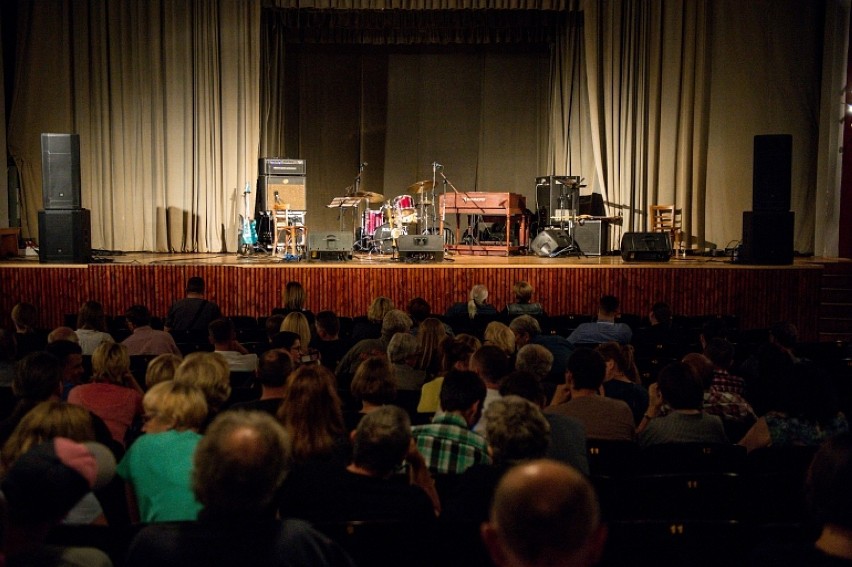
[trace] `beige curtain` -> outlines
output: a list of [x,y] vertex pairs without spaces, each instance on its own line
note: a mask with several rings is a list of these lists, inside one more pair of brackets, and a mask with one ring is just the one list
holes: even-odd
[[35,3],[21,2],[19,73],[9,132],[10,149],[22,173],[26,199],[26,232],[36,234],[36,212],[41,207],[40,132],[78,132],[81,140],[82,203],[92,211],[92,243],[95,248],[167,251],[230,251],[236,250],[238,217],[243,211],[243,191],[248,181],[253,189],[259,138],[259,53],[260,5],[258,0],[223,0],[216,2],[154,0],[145,2],[97,0],[83,2],[49,0]]

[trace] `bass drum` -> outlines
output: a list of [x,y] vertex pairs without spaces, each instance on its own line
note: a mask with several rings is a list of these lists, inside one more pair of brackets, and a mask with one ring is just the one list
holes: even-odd
[[394,241],[403,235],[407,234],[406,228],[402,227],[403,228],[393,227],[390,223],[385,223],[378,228],[374,235],[374,242],[380,253],[387,254],[391,254],[393,251]]

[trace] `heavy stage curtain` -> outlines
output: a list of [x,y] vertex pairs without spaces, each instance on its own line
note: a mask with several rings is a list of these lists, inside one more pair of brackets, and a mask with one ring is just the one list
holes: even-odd
[[354,219],[340,218],[324,204],[353,184],[359,163],[367,162],[361,189],[399,195],[413,182],[432,177],[431,162],[441,162],[448,178],[461,190],[519,191],[534,200],[534,176],[546,173],[583,175],[588,188],[604,195],[608,213],[624,215],[623,230],[644,230],[649,203],[674,203],[683,209],[685,228],[693,243],[723,246],[740,238],[742,211],[751,209],[752,141],[755,134],[788,133],[794,135],[793,208],[796,213],[795,249],[813,251],[815,231],[837,231],[814,221],[824,3],[789,0],[644,0],[533,1],[367,0],[298,2],[317,9],[294,11],[291,0],[119,0],[19,2],[18,48],[8,143],[23,180],[25,236],[37,235],[36,212],[41,205],[39,132],[80,132],[82,145],[83,205],[92,209],[94,246],[122,250],[235,250],[245,182],[255,185],[257,155],[307,158],[309,222],[319,229],[347,228]]

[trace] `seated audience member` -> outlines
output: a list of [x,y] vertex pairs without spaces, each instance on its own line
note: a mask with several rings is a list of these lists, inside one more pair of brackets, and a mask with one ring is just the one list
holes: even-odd
[[278,331],[273,337],[271,341],[271,349],[280,350],[290,355],[294,367],[300,366],[302,355],[304,350],[302,347],[301,338],[297,333],[289,331]]
[[390,340],[387,350],[387,355],[393,368],[398,390],[420,390],[428,377],[427,372],[415,368],[419,353],[419,346],[417,338],[407,333],[397,333]]
[[[352,459],[348,466],[325,470],[318,474],[300,477],[300,482],[285,483],[281,498],[281,512],[283,516],[303,518],[316,523],[354,520],[375,521],[433,521],[438,508],[437,497],[427,468],[412,439],[410,421],[405,411],[395,406],[386,405],[364,416],[353,434],[353,448]],[[410,484],[394,481],[391,477],[404,460],[409,465],[411,474]]]
[[445,316],[449,318],[458,317],[474,319],[478,316],[492,316],[497,315],[497,311],[495,307],[487,303],[489,293],[486,285],[478,284],[472,287],[469,293],[469,300],[466,302],[453,304],[446,311]]
[[558,565],[578,567],[591,567],[601,560],[608,531],[601,521],[601,515],[594,488],[582,474],[569,466],[549,460],[537,460],[514,467],[502,478],[496,489],[488,520],[481,528],[482,539],[496,567],[538,567],[544,565]]
[[486,327],[483,336],[483,344],[496,346],[505,352],[507,356],[513,359],[516,353],[515,334],[506,324],[496,321],[492,321]]
[[500,478],[513,466],[519,462],[542,458],[546,455],[550,436],[550,425],[536,404],[517,396],[508,396],[493,402],[484,412],[487,419],[487,436],[493,463],[473,465],[463,473],[445,505],[444,514],[448,519],[481,522],[487,519],[491,500]]
[[[544,416],[550,425],[550,439],[546,456],[553,459],[570,464],[585,474],[589,474],[589,467],[586,448],[586,435],[585,428],[579,420],[561,414],[546,412]],[[521,397],[533,403],[542,410],[546,407],[546,399],[542,385],[536,376],[526,371],[516,370],[505,377],[500,386],[500,392],[503,397],[512,395]]]
[[93,547],[76,547],[47,544],[47,535],[86,495],[105,486],[114,477],[115,459],[108,449],[96,443],[81,444],[66,438],[58,437],[33,447],[19,457],[7,473],[0,486],[3,492],[4,540],[5,565],[11,567],[84,565],[88,567],[112,567],[113,563],[104,552]]
[[170,381],[157,384],[146,393],[143,399],[146,420],[142,430],[146,433],[131,445],[117,467],[117,473],[125,480],[133,521],[147,523],[172,521],[195,520],[201,507],[196,500],[191,488],[192,458],[201,437],[198,431],[207,418],[207,406],[203,393],[198,388]]
[[50,331],[47,336],[47,343],[48,345],[54,342],[59,341],[71,342],[78,345],[79,340],[74,330],[66,326],[60,326]]
[[305,289],[298,281],[289,281],[282,290],[281,295],[282,303],[282,307],[273,309],[272,314],[275,315],[280,314],[286,316],[292,313],[298,313],[305,316],[309,325],[313,325],[315,317],[313,313],[305,307],[307,296]]
[[391,339],[396,333],[409,333],[411,328],[411,317],[399,310],[390,310],[384,317],[381,326],[381,338],[364,339],[357,342],[346,354],[334,372],[342,388],[349,383],[357,367],[366,357],[378,354],[385,355]]
[[442,342],[448,337],[452,336],[452,333],[447,331],[447,326],[439,320],[433,317],[429,317],[422,321],[419,326],[417,335],[419,357],[415,367],[426,372],[430,377],[434,377],[438,375],[442,372],[441,349]]
[[713,338],[708,341],[704,349],[704,355],[710,360],[714,367],[713,376],[706,393],[704,403],[705,411],[722,419],[729,436],[734,439],[740,438],[756,422],[756,416],[751,406],[743,396],[745,392],[745,381],[741,377],[730,374],[729,370],[733,366],[734,346],[724,338]]
[[[703,391],[701,381],[687,364],[680,362],[674,362],[663,368],[659,373],[657,383],[651,385],[649,395],[650,399],[649,404],[638,427],[640,447],[665,443],[729,443],[721,419],[717,416],[707,414],[703,409]],[[659,417],[659,411],[664,401],[668,404],[672,411],[663,417]]]
[[512,291],[514,302],[506,305],[505,313],[511,318],[523,315],[528,315],[536,317],[540,317],[545,315],[544,310],[540,303],[536,303],[532,302],[533,286],[526,281],[518,281],[513,284]]
[[441,411],[434,416],[431,423],[412,427],[412,434],[431,474],[460,474],[471,466],[480,463],[490,463],[487,444],[483,437],[471,430],[480,419],[486,394],[485,384],[474,372],[468,371],[451,370],[444,377],[440,393]]
[[556,384],[547,380],[550,375],[554,360],[553,354],[543,346],[535,344],[526,344],[518,350],[514,366],[516,371],[528,372],[535,376],[538,381],[540,382],[546,397],[546,404],[550,403],[556,388]]
[[806,477],[804,490],[812,518],[820,529],[817,539],[812,543],[772,543],[760,545],[752,552],[750,567],[847,567],[852,564],[852,491],[849,481],[852,476],[852,436],[848,432],[839,434],[825,441],[812,460]]
[[587,343],[601,343],[613,341],[623,344],[631,343],[632,331],[628,325],[616,322],[619,312],[619,303],[617,297],[610,295],[603,295],[600,300],[597,313],[597,318],[595,322],[581,323],[566,339],[573,344]]
[[121,343],[128,349],[128,355],[157,355],[165,353],[182,354],[172,336],[168,332],[152,329],[151,324],[151,316],[147,307],[143,305],[132,305],[125,313],[125,319],[132,334]]
[[11,340],[10,333],[0,328],[0,392],[4,392],[0,399],[0,420],[6,417],[11,410],[10,404],[13,397],[11,393],[11,387],[15,374],[15,369],[14,348]]
[[353,326],[351,336],[351,343],[356,344],[363,339],[379,339],[382,335],[382,329],[384,318],[390,311],[394,310],[394,305],[392,300],[384,296],[380,296],[373,299],[368,309],[366,316],[358,316],[353,319]]
[[280,327],[284,318],[284,314],[273,314],[266,318],[263,326],[269,343],[271,343],[274,336],[280,331]]
[[258,358],[256,354],[250,352],[236,340],[236,333],[232,320],[221,318],[210,323],[208,327],[209,341],[214,346],[214,351],[222,356],[228,364],[230,371],[245,372],[255,372],[257,368]]
[[345,410],[343,415],[346,431],[354,431],[363,416],[380,407],[394,402],[397,397],[397,384],[393,369],[387,359],[383,357],[370,357],[360,364],[350,386],[350,393],[354,401],[361,407],[352,407]]
[[78,343],[62,340],[49,343],[45,348],[45,351],[53,355],[59,360],[61,367],[61,377],[62,389],[61,398],[66,400],[70,390],[84,381],[86,372],[83,363],[83,358],[82,349]]
[[650,326],[638,329],[632,340],[634,344],[646,347],[651,347],[657,345],[677,345],[685,343],[683,331],[673,321],[672,309],[667,303],[663,302],[654,303],[648,316]]
[[340,338],[340,321],[336,314],[332,311],[321,311],[316,314],[315,323],[316,336],[311,339],[310,348],[319,353],[321,364],[333,371],[342,359],[350,347],[350,343]]
[[292,440],[292,459],[296,467],[291,476],[301,473],[301,469],[327,465],[344,467],[350,456],[349,439],[344,427],[341,405],[333,375],[323,365],[313,364],[300,366],[288,376],[285,385],[284,395],[278,410],[277,417],[287,431]]
[[777,392],[772,404],[772,409],[758,419],[739,442],[749,451],[766,446],[817,446],[826,439],[842,432],[850,431],[846,416],[839,409],[839,402],[832,385],[830,377],[812,365],[795,365],[788,357],[789,363],[788,370],[778,376]]
[[430,305],[423,297],[415,297],[407,304],[407,313],[412,319],[413,325],[411,330],[411,334],[418,337],[420,332],[421,324],[428,319],[439,321],[444,330],[446,335],[453,335],[453,330],[448,324],[441,322],[432,315]]
[[633,414],[637,427],[648,405],[648,391],[640,383],[639,374],[633,359],[634,350],[632,345],[622,345],[612,341],[599,345],[596,349],[604,358],[606,366],[606,372],[603,385],[604,393],[607,397],[622,400],[629,405]]
[[199,388],[204,395],[207,404],[208,414],[207,423],[209,424],[218,413],[224,410],[232,390],[230,382],[230,372],[227,362],[218,352],[194,352],[187,355],[178,367],[175,373],[174,381],[178,383]]
[[146,390],[159,383],[173,380],[177,369],[183,360],[181,356],[169,353],[156,356],[150,360],[146,369],[145,382]]
[[596,351],[586,348],[578,348],[568,361],[565,377],[566,384],[557,390],[551,404],[546,411],[574,417],[584,424],[588,439],[635,440],[635,423],[631,410],[625,402],[599,395],[605,374],[605,363],[602,356]]
[[[42,443],[61,437],[80,443],[95,441],[95,433],[90,413],[80,406],[57,401],[45,401],[34,407],[20,422],[2,448],[2,462],[4,471],[8,471],[19,457],[32,448]],[[79,525],[97,524],[105,525],[106,521],[100,501],[90,492],[72,508],[63,520],[64,524]]]
[[77,319],[77,328],[75,332],[84,355],[92,355],[96,347],[103,342],[114,342],[114,338],[107,331],[107,327],[106,318],[102,304],[96,301],[87,301],[79,308]]
[[530,315],[522,315],[513,319],[509,326],[515,334],[517,349],[529,344],[535,344],[546,348],[553,356],[553,361],[550,373],[547,377],[547,381],[558,383],[564,380],[565,365],[574,350],[574,346],[563,337],[556,335],[543,335],[539,322]]
[[82,406],[101,418],[106,423],[114,440],[124,446],[128,431],[142,417],[142,404],[143,390],[130,372],[130,361],[126,347],[122,344],[112,343],[102,343],[95,351],[92,357],[93,376],[90,383],[78,385],[69,391],[68,402]]
[[274,418],[263,412],[229,411],[216,418],[197,447],[193,461],[192,486],[196,499],[202,506],[197,521],[155,524],[143,528],[131,542],[125,563],[126,567],[179,567],[209,565],[282,565],[305,567],[316,565],[351,566],[351,560],[325,536],[300,520],[276,518],[276,496],[289,470],[290,442],[287,434]]
[[205,297],[205,283],[202,277],[194,276],[188,279],[185,288],[185,297],[174,302],[171,306],[167,314],[164,325],[164,330],[168,332],[176,331],[181,332],[189,332],[194,331],[203,332],[207,330],[209,324],[222,317],[219,305]]
[[[501,349],[495,346],[484,345],[471,354],[469,369],[478,374],[485,384],[486,388],[486,397],[483,403],[483,413],[490,404],[501,397],[499,390],[500,380],[512,370],[509,359]],[[484,414],[475,426],[474,431],[486,436],[487,419]]]
[[287,352],[276,350],[269,350],[260,355],[257,373],[257,381],[261,387],[261,393],[259,399],[233,404],[231,409],[258,410],[265,411],[275,417],[284,395],[286,379],[294,368],[291,356]]
[[[451,370],[468,370],[470,357],[481,345],[480,340],[470,334],[464,334],[448,337],[440,343],[442,366],[441,374],[445,373]],[[417,412],[429,414],[437,412],[440,408],[439,404],[440,390],[442,385],[443,377],[440,373],[436,378],[424,384],[421,390],[421,397],[417,407]]]
[[13,306],[10,316],[14,327],[12,338],[16,360],[20,360],[26,355],[32,352],[41,351],[47,343],[46,338],[46,333],[37,329],[38,319],[38,311],[36,307],[30,303],[20,302]]
[[303,354],[308,354],[308,346],[311,342],[313,337],[310,324],[306,316],[298,312],[292,312],[284,317],[281,324],[280,331],[296,332],[300,337],[303,348]]
[[0,445],[5,443],[23,417],[37,405],[41,402],[49,400],[59,401],[61,392],[61,378],[62,366],[56,357],[43,351],[38,351],[27,355],[16,364],[15,373],[11,387],[16,401],[11,414],[0,423]]

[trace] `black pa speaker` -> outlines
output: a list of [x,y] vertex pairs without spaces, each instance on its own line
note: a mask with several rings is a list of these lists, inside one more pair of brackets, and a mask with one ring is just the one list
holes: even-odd
[[768,211],[775,212],[788,212],[791,207],[792,136],[787,134],[779,135],[758,135],[754,137],[753,178],[753,211],[758,212]]
[[80,141],[78,134],[62,133],[41,133],[42,164],[42,184],[44,209],[79,209],[81,205]]
[[669,233],[659,232],[628,232],[623,235],[621,242],[621,254],[624,261],[663,262],[667,261],[671,258],[672,252],[672,245]]
[[784,265],[793,263],[793,257],[794,213],[790,211],[783,212],[747,211],[743,213],[743,232],[742,247],[737,262],[751,264]]
[[582,253],[589,256],[599,256],[608,254],[610,252],[608,240],[609,240],[609,222],[601,220],[580,220],[574,227],[574,241]]
[[332,232],[311,232],[308,236],[308,258],[312,260],[335,261],[344,261],[352,259],[352,252],[354,245],[354,238],[351,232],[345,231],[334,231]]
[[88,263],[91,259],[91,224],[90,211],[86,209],[56,209],[39,211],[38,215],[39,235],[39,255],[40,263]]
[[442,262],[444,255],[444,243],[441,235],[431,234],[427,235],[403,235],[398,238],[397,245],[399,259],[408,262]]
[[554,257],[573,244],[567,231],[556,229],[547,229],[537,235],[530,245],[530,249],[537,255],[541,257]]

